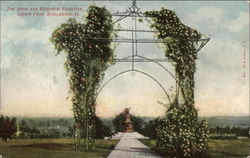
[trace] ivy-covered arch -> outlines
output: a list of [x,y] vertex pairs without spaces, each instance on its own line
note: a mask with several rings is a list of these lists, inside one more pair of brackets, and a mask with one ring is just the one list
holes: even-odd
[[[71,99],[73,106],[74,118],[79,129],[82,129],[83,136],[85,140],[86,149],[88,150],[94,147],[95,127],[95,110],[96,98],[99,92],[100,85],[104,75],[105,70],[109,67],[109,65],[114,63],[114,51],[111,46],[112,39],[115,35],[113,27],[112,17],[105,7],[90,6],[88,10],[88,14],[84,23],[77,22],[75,19],[70,19],[55,30],[52,35],[51,40],[55,47],[57,55],[62,52],[66,53],[67,59],[65,65],[69,78],[70,87],[73,94]],[[184,98],[184,104],[179,104],[177,99],[173,102],[170,101],[172,107],[169,110],[165,119],[158,128],[159,141],[167,144],[169,148],[177,151],[177,157],[189,157],[204,151],[207,146],[205,124],[198,124],[197,119],[197,112],[194,106],[194,76],[196,65],[197,54],[196,47],[197,41],[201,40],[201,34],[197,31],[181,23],[179,19],[173,11],[163,8],[159,11],[148,11],[143,14],[151,18],[151,27],[158,31],[157,37],[164,41],[164,51],[166,57],[175,63],[175,69],[177,76],[172,75],[176,80]],[[154,80],[160,85],[160,83],[151,76],[139,70],[133,69],[133,71],[143,74]],[[188,153],[190,149],[194,152],[192,154]],[[144,56],[136,56],[146,59]],[[162,65],[156,62],[160,66],[165,69]],[[190,144],[190,141],[196,142]],[[184,128],[184,132],[180,131]]]
[[201,157],[206,151],[208,147],[208,133],[207,124],[204,120],[200,123],[198,120],[198,113],[195,108],[194,95],[194,88],[195,86],[194,75],[196,67],[198,41],[200,41],[202,36],[199,32],[183,24],[176,15],[174,11],[163,8],[158,11],[148,11],[144,13],[151,18],[152,22],[150,27],[156,29],[158,32],[157,37],[164,41],[163,48],[164,46],[165,55],[168,59],[174,61],[175,65],[176,76],[180,86],[182,94],[184,96],[184,103],[179,103],[177,99],[168,110],[164,118],[159,121],[157,126],[158,144],[164,144],[170,154],[169,156],[181,158],[184,157]]

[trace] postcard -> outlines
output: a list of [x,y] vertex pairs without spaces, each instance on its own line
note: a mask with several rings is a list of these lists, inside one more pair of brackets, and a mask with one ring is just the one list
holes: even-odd
[[149,157],[213,157],[250,157],[250,121],[249,86],[249,1],[143,1],[139,0],[123,1],[83,1],[1,1],[0,38],[1,71],[0,126],[0,158],[14,158],[65,157],[69,158],[86,157],[130,158]]

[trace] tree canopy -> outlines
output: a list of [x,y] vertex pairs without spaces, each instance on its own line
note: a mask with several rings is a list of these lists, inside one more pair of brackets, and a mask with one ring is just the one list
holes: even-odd
[[2,141],[7,141],[7,139],[12,139],[12,138],[16,131],[16,119],[14,118],[10,119],[9,117],[1,115],[0,120],[0,136],[2,139]]

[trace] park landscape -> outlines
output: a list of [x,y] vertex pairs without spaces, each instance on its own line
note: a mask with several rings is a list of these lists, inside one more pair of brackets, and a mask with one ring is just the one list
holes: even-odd
[[[5,157],[38,157],[76,157],[157,157],[193,157],[247,157],[249,153],[249,116],[199,116],[195,98],[196,82],[195,76],[196,72],[199,52],[211,41],[210,37],[195,29],[188,26],[181,21],[174,10],[159,6],[157,10],[149,9],[143,12],[140,9],[135,0],[133,0],[125,12],[111,13],[108,9],[97,4],[89,4],[83,21],[73,18],[68,18],[66,22],[61,23],[51,30],[49,37],[49,44],[53,46],[55,58],[63,55],[64,69],[68,83],[64,90],[68,92],[66,100],[70,103],[72,113],[71,117],[27,117],[1,115],[0,134],[2,141],[0,145],[0,156]],[[112,111],[113,107],[107,109],[101,108],[97,98],[103,94],[109,85],[120,76],[129,74],[140,75],[148,78],[158,86],[156,93],[160,93],[164,99],[161,101],[148,97],[162,107],[161,116],[145,116],[136,114],[136,105],[120,105],[119,112],[111,117],[103,117],[96,114],[102,109],[107,114]],[[154,63],[164,70],[164,75],[169,75],[168,81],[172,78],[172,84],[169,89],[149,72],[139,69],[142,67],[137,63]],[[140,44],[150,44],[157,44],[163,55],[159,58],[150,58],[139,51]],[[130,45],[128,55],[122,58],[118,57],[115,50],[124,43]],[[106,72],[120,63],[126,63],[126,70],[119,71],[107,79]],[[122,21],[131,18],[131,28],[123,28]],[[154,37],[150,39],[143,35],[140,38],[139,33],[153,33]],[[128,38],[121,37],[120,32],[125,32],[132,35]],[[129,97],[123,96],[122,91],[116,93],[128,101]],[[53,77],[54,85],[62,78]],[[152,106],[151,112],[158,106]],[[116,98],[111,97],[109,103]],[[169,65],[173,67],[170,72]],[[202,93],[206,95],[205,89]],[[149,29],[144,29],[146,25]],[[145,97],[141,100],[149,99]],[[55,111],[60,111],[60,107]],[[168,63],[167,67],[164,63]]]

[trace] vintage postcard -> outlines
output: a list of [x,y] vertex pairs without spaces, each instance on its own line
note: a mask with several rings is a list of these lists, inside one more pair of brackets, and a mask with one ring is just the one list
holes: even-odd
[[121,158],[170,157],[185,158],[250,157],[250,117],[249,94],[249,12],[250,4],[248,0],[234,1],[145,1],[138,0],[120,1],[31,1],[1,1],[0,36],[1,73],[0,102],[0,158],[74,158],[97,157]]

